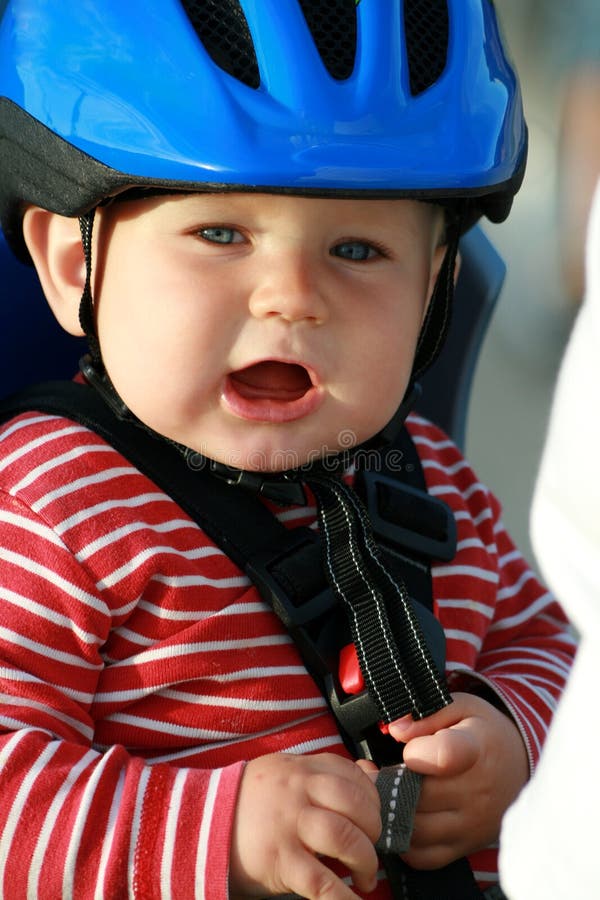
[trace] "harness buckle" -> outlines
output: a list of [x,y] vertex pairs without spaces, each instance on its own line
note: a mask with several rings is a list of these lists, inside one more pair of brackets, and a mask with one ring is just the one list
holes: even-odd
[[381,720],[381,715],[373,699],[365,688],[354,645],[349,643],[341,650],[340,657],[339,676],[334,675],[330,670],[324,680],[325,693],[331,710],[339,725],[347,746],[367,759],[373,760],[378,766],[395,765],[402,759],[402,745],[393,740],[389,734],[389,729]]
[[366,733],[380,722],[381,715],[374,701],[365,689],[358,693],[348,694],[333,675],[329,673],[324,680],[330,707],[337,721],[341,726],[346,734],[358,745],[365,749]]

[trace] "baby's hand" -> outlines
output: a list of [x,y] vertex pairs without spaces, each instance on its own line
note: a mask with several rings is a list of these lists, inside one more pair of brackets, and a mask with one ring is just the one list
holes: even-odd
[[378,860],[373,846],[381,830],[379,797],[372,778],[356,763],[333,754],[298,756],[283,754],[274,754],[249,761],[242,778],[233,832],[230,867],[230,896],[259,896],[295,893],[310,900],[348,900],[357,896],[317,857],[324,856],[339,860],[347,866],[358,889],[368,892],[375,888]]
[[405,743],[404,760],[409,768],[424,775],[410,849],[403,857],[412,867],[424,869],[437,868],[498,840],[502,815],[528,779],[529,771],[526,749],[518,728],[511,718],[480,697],[464,693],[456,693],[452,704],[429,718],[414,722],[408,716],[391,725],[390,732],[395,739]]

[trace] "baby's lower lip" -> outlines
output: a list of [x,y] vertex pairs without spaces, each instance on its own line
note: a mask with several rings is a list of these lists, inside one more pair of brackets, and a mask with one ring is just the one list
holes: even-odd
[[283,423],[299,419],[315,411],[323,399],[323,392],[307,380],[306,385],[296,387],[286,384],[278,386],[268,385],[244,377],[244,372],[229,374],[225,379],[222,394],[222,401],[237,417],[258,422]]

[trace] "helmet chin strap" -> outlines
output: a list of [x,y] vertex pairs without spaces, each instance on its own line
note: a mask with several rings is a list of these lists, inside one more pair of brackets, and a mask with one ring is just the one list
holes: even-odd
[[434,288],[418,340],[411,378],[411,382],[417,381],[436,360],[446,340],[451,320],[455,272],[463,219],[462,214],[458,213],[446,226],[446,251]]
[[92,238],[96,209],[94,208],[79,217],[79,221],[85,264],[85,282],[79,306],[79,319],[80,325],[87,339],[91,358],[95,365],[102,366],[100,348],[96,332],[92,291]]
[[[454,283],[454,272],[461,230],[459,222],[453,222],[448,229],[447,250],[433,292],[419,338],[410,380],[402,402],[390,420],[376,435],[348,450],[299,468],[276,473],[254,472],[235,468],[210,459],[203,461],[214,475],[281,504],[302,504],[305,499],[302,484],[311,472],[323,469],[329,474],[341,471],[348,466],[360,451],[380,449],[394,442],[421,393],[421,387],[417,380],[436,359],[444,343],[450,323]],[[89,384],[97,390],[118,418],[130,421],[159,439],[166,440],[179,449],[184,457],[199,463],[201,454],[154,431],[135,416],[120,397],[104,368],[95,325],[92,290],[92,239],[95,208],[79,218],[86,269],[86,277],[79,310],[80,324],[89,342],[89,353],[80,361],[80,368]]]

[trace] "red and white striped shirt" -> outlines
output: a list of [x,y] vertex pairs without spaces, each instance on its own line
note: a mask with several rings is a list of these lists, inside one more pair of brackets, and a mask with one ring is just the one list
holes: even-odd
[[[18,898],[138,898],[226,900],[230,836],[243,761],[271,752],[310,753],[320,751],[346,753],[326,704],[302,663],[294,643],[245,576],[170,498],[92,431],[61,417],[31,413],[12,420],[0,432],[0,895]],[[453,562],[433,566],[435,608],[447,635],[447,670],[452,691],[482,680],[501,696],[517,720],[534,766],[572,660],[574,645],[561,611],[515,549],[501,523],[499,506],[449,440],[433,426],[414,415],[409,421],[431,493],[451,505],[458,524],[458,552]],[[473,869],[482,883],[496,880],[495,850],[472,856]],[[288,527],[315,523],[315,509],[306,506],[277,513]],[[391,896],[383,872],[375,899]]]

